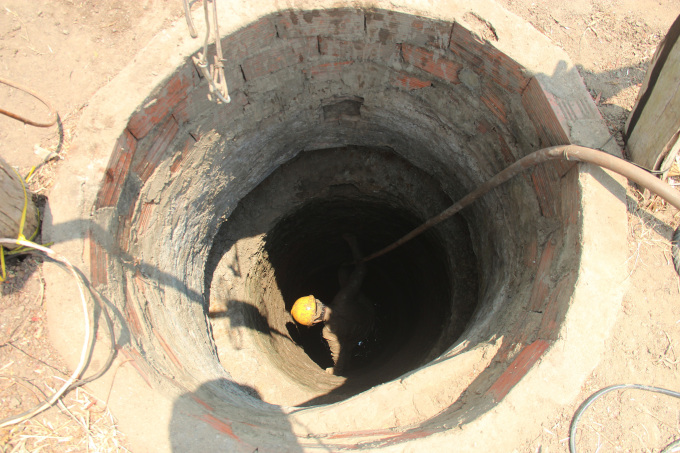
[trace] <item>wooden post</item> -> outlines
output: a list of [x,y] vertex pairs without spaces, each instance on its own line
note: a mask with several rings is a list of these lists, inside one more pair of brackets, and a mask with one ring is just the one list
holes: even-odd
[[657,49],[646,75],[635,106],[626,124],[627,145],[632,161],[650,170],[668,170],[680,148],[680,16],[671,27],[666,36]]
[[[20,235],[20,224],[25,203],[26,205],[26,214],[25,223],[23,229],[23,235],[29,240],[39,226],[39,217],[37,208],[32,199],[31,193],[26,188],[26,199],[25,197],[21,179],[19,175],[11,168],[9,164],[0,157],[0,237],[15,239]],[[4,246],[10,250],[15,247]]]

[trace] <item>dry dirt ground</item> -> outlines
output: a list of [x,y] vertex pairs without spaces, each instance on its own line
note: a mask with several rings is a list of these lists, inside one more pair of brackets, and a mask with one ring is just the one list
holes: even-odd
[[[182,15],[180,0],[0,0],[0,77],[12,79],[43,94],[61,114],[61,127],[39,130],[0,116],[0,155],[25,174],[52,150],[68,160],[70,142],[78,134],[77,121],[91,96],[130,61],[152,36]],[[600,387],[621,383],[639,383],[680,390],[677,377],[680,360],[680,282],[672,267],[669,240],[673,229],[680,223],[680,216],[657,201],[644,200],[632,187],[629,191],[629,261],[628,290],[615,328],[608,341],[608,352],[583,386],[580,397],[541,426],[527,427],[522,435],[531,439],[518,452],[567,452],[568,427],[573,413],[580,402]],[[679,0],[573,0],[557,3],[551,0],[497,0],[501,5],[525,19],[569,54],[617,141],[623,146],[621,131],[636,98],[646,67],[660,39],[680,12]],[[50,346],[46,329],[40,258],[11,259],[7,264],[8,280],[0,286],[0,419],[25,410],[62,383],[68,371]],[[680,400],[633,390],[609,393],[584,415],[576,441],[581,451],[599,452],[658,451],[680,435]],[[105,403],[81,389],[66,396],[62,405],[17,426],[0,429],[0,452],[31,451],[126,451],[125,436],[118,431]],[[34,118],[44,116],[46,110],[17,91],[0,85],[0,107],[22,112]],[[49,197],[51,181],[59,159],[42,166],[29,183],[35,193]]]

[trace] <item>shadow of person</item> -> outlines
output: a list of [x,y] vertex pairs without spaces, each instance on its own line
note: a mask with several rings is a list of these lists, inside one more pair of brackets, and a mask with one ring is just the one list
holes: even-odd
[[276,406],[263,402],[256,390],[248,386],[237,384],[227,379],[218,379],[203,383],[196,391],[182,394],[175,400],[169,428],[171,451],[176,453],[195,452],[271,452],[294,453],[302,451],[287,416]]

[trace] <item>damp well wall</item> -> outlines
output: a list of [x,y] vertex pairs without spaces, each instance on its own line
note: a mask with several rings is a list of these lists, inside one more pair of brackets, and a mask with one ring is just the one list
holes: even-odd
[[[303,154],[350,145],[388,148],[435,179],[444,193],[454,200],[523,154],[540,147],[569,142],[581,124],[598,123],[582,90],[575,99],[554,88],[555,79],[569,79],[569,74],[539,74],[501,52],[505,28],[490,20],[499,42],[489,43],[473,32],[480,17],[493,18],[494,13],[469,16],[462,6],[460,15],[448,20],[428,18],[414,13],[365,8],[274,12],[231,30],[222,42],[241,71],[228,74],[233,102],[219,107],[205,100],[206,86],[187,60],[164,73],[165,80],[135,106],[111,153],[92,202],[94,226],[89,229],[88,254],[91,280],[119,306],[123,350],[138,363],[138,372],[154,387],[190,391],[208,380],[224,379],[195,396],[214,408],[211,416],[232,421],[239,436],[248,441],[263,439],[282,428],[277,411],[230,384],[217,356],[206,314],[204,265],[218,230],[243,198],[282,165]],[[579,168],[552,166],[526,174],[477,203],[465,215],[481,270],[479,308],[459,342],[443,345],[449,351],[429,366],[403,377],[399,384],[423,393],[421,403],[377,414],[365,410],[367,396],[379,407],[389,407],[403,389],[388,384],[329,408],[297,411],[291,417],[317,433],[342,432],[358,446],[367,437],[410,439],[442,433],[450,422],[472,423],[506,397],[519,380],[557,340],[577,278],[582,207],[584,176]],[[442,395],[441,388],[422,386],[435,369],[462,385]],[[484,376],[461,377],[481,363],[488,364]],[[357,426],[338,426],[333,420],[350,413]],[[412,421],[417,428],[399,428],[397,419]],[[478,397],[462,398],[469,383]],[[512,364],[528,363],[519,377]],[[274,365],[266,371],[281,373]]]

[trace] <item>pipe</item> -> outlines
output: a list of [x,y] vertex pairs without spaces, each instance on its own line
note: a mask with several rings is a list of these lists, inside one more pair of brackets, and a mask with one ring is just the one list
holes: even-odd
[[[541,149],[520,159],[491,178],[448,208],[386,247],[364,258],[363,262],[367,262],[383,255],[393,250],[457,213],[493,189],[504,183],[529,168],[549,161],[563,159],[569,161],[576,161],[594,164],[619,174],[657,194],[680,211],[680,193],[669,185],[653,176],[645,170],[617,157],[601,151],[576,145],[561,145]],[[674,248],[679,246],[674,243]]]

